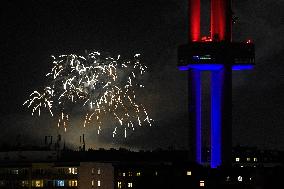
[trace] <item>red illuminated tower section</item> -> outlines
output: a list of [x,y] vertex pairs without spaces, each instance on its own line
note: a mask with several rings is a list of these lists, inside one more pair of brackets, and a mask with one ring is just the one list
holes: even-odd
[[211,0],[211,18],[210,37],[203,41],[200,35],[200,0],[188,0],[189,12],[189,36],[188,44],[181,45],[178,50],[178,66],[180,70],[187,70],[189,73],[189,101],[190,129],[190,150],[192,159],[198,163],[203,165],[202,154],[202,129],[203,125],[202,114],[202,102],[201,71],[210,71],[211,75],[211,82],[210,129],[210,141],[211,151],[210,164],[212,168],[231,165],[232,127],[232,70],[241,70],[252,69],[255,59],[254,44],[245,42],[232,42],[232,21],[231,0]]
[[211,0],[211,39],[214,41],[226,41],[230,42],[232,37],[232,21],[231,1],[229,0]]
[[189,0],[188,5],[188,10],[189,16],[188,14],[189,22],[189,33],[188,31],[189,37],[189,41],[194,42],[196,42],[200,40],[200,0]]

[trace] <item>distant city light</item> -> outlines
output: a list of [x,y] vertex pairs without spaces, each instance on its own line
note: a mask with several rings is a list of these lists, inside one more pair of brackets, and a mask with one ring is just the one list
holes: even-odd
[[227,182],[230,181],[230,176],[227,176],[226,179]]
[[187,171],[187,175],[190,176],[192,175],[192,172],[191,171]]
[[245,42],[248,44],[252,43],[251,39],[249,39]]
[[238,178],[237,178],[239,182],[242,182],[243,180],[242,176],[238,176]]

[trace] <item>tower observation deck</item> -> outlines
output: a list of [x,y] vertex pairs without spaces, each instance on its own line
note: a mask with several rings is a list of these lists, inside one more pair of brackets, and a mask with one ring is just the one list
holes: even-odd
[[202,165],[202,128],[203,124],[202,115],[202,110],[201,71],[209,71],[211,75],[211,92],[210,125],[210,151],[211,155],[210,160],[210,167],[215,168],[221,166],[231,166],[232,130],[232,70],[247,70],[252,69],[255,64],[255,50],[254,45],[251,41],[241,42],[232,42],[232,21],[231,0],[211,0],[210,33],[210,37],[200,37],[200,0],[188,0],[188,18],[189,22],[188,43],[178,47],[178,66],[180,70],[188,71],[189,75],[189,99],[190,129],[190,150],[192,159]]

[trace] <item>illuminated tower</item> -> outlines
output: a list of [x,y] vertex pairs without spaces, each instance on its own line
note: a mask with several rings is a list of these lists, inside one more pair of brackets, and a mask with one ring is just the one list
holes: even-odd
[[213,169],[219,166],[231,166],[232,130],[232,70],[241,70],[252,69],[255,62],[255,54],[254,45],[250,41],[244,42],[232,42],[232,21],[231,0],[211,0],[211,25],[209,37],[200,37],[200,0],[188,0],[189,11],[188,13],[189,23],[188,44],[180,46],[178,50],[178,66],[180,70],[187,70],[189,74],[189,111],[191,124],[190,131],[193,135],[190,140],[191,152],[191,156],[197,163],[202,164],[202,127],[203,123],[202,116],[202,109],[201,71],[209,71],[211,75],[211,101],[210,134],[211,156],[210,165]]

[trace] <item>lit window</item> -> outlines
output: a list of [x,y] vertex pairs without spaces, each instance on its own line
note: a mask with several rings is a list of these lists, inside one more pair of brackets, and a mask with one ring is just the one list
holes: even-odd
[[249,156],[247,159],[248,163],[250,160]]
[[238,176],[238,181],[241,182],[242,182],[242,176]]
[[72,187],[77,186],[77,180],[69,180],[69,186]]
[[257,158],[253,158],[253,161],[256,162],[257,162]]
[[156,172],[155,170],[155,176],[159,175],[158,174],[157,170]]
[[242,168],[245,166],[241,165],[241,169]]
[[122,187],[122,183],[119,181],[117,184],[118,188],[121,188]]
[[131,176],[132,176],[132,172],[129,172],[128,175]]
[[240,161],[240,158],[236,158],[235,161],[238,162]]
[[35,185],[37,187],[41,187],[42,183],[40,180],[36,180]]
[[125,176],[125,173],[123,173],[123,176]]
[[100,167],[97,171],[97,174],[100,175],[101,173]]
[[19,170],[17,169],[15,169],[11,171],[13,175],[14,174],[19,174]]
[[141,176],[141,173],[139,172],[138,171],[136,175],[138,176]]
[[92,168],[91,171],[92,174],[94,174],[94,168]]
[[93,187],[95,184],[94,185],[95,181],[93,180],[92,179],[91,184]]
[[97,182],[97,186],[100,187],[101,185],[101,181],[99,179]]
[[204,187],[205,185],[205,183],[202,179],[200,182],[200,187]]
[[68,168],[68,173],[71,174],[77,174],[77,168]]
[[64,186],[64,180],[56,180],[56,186],[60,186],[58,187]]
[[128,184],[128,188],[132,188],[132,186],[133,186],[131,182],[129,183]]
[[187,171],[187,176],[191,176],[192,175],[191,171]]
[[32,183],[32,187],[43,187],[43,180],[33,180]]
[[[22,187],[29,187],[29,181],[27,180],[23,180],[22,183]],[[0,185],[1,187],[1,183]],[[1,181],[0,180],[0,182],[1,182]]]

